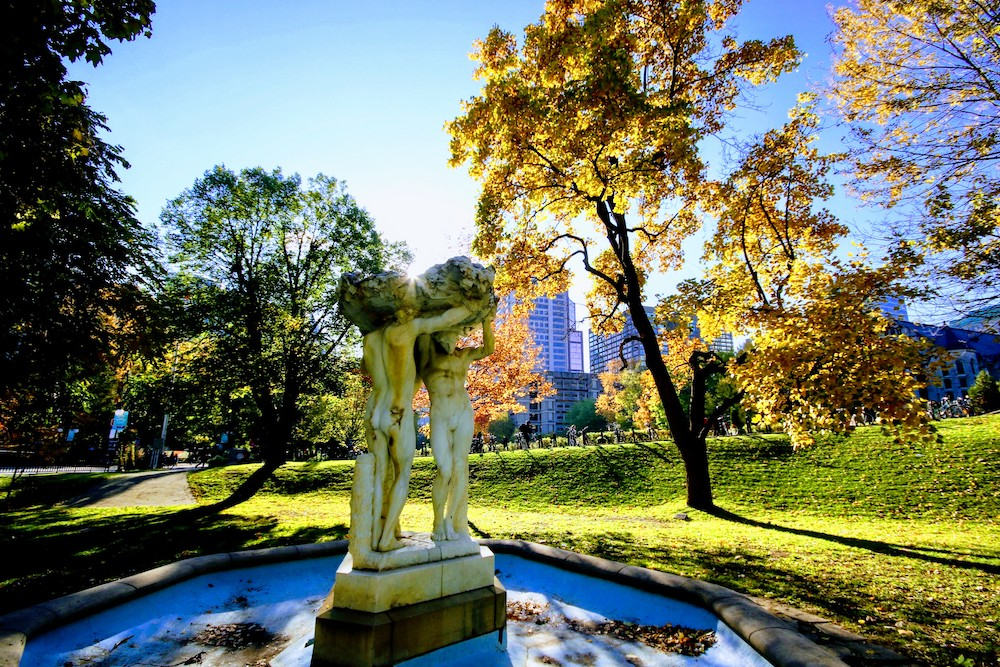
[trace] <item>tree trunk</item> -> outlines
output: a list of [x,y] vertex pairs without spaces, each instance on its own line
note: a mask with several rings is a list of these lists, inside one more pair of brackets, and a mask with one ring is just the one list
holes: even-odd
[[614,211],[614,203],[609,200],[596,202],[597,215],[605,225],[610,243],[620,263],[623,281],[615,283],[620,298],[627,307],[644,352],[647,368],[652,376],[666,416],[670,432],[685,465],[688,503],[692,508],[706,510],[714,509],[704,430],[704,402],[702,401],[701,414],[688,416],[681,403],[675,386],[664,361],[655,329],[642,304],[642,284],[630,250],[628,228],[623,214]]
[[685,467],[687,491],[687,504],[692,508],[709,511],[715,508],[714,503],[708,461],[706,441],[702,438],[689,433],[688,441],[682,445],[677,443]]
[[[261,447],[263,462],[260,468],[252,473],[228,498],[205,508],[205,512],[212,513],[231,508],[248,500],[256,494],[270,478],[276,470],[282,466],[288,459],[288,451],[291,439],[291,429],[286,422],[261,424]],[[278,414],[273,409],[269,414]]]

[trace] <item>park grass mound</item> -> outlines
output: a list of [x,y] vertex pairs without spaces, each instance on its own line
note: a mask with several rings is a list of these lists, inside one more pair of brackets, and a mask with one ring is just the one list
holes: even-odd
[[[1000,515],[1000,469],[1000,415],[939,422],[942,443],[896,443],[877,428],[862,428],[850,436],[820,437],[814,446],[796,453],[785,436],[770,434],[713,439],[709,442],[710,464],[717,505],[731,511],[786,511],[826,517],[869,517],[991,521]],[[531,511],[566,511],[643,510],[660,505],[683,509],[686,494],[683,465],[671,442],[489,452],[470,456],[470,499],[471,504]],[[354,462],[288,463],[268,481],[260,495],[349,497]],[[202,470],[190,476],[192,489],[202,503],[224,500],[255,469],[252,465]],[[430,457],[417,457],[411,478],[410,499],[429,502],[435,468]]]

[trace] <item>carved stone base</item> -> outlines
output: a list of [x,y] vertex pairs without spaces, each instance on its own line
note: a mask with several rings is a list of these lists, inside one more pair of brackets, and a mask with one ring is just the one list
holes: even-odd
[[[328,606],[372,613],[382,612],[392,608],[410,605],[492,585],[494,581],[494,557],[492,551],[473,542],[476,554],[442,559],[441,548],[424,553],[434,556],[434,560],[411,566],[378,572],[353,568],[352,554],[347,555],[338,569]],[[458,549],[464,545],[454,542],[442,542],[445,552],[450,545]],[[469,553],[465,548],[458,553]]]
[[376,552],[365,548],[360,544],[351,546],[350,553],[351,561],[355,570],[384,571],[399,568],[406,568],[427,563],[432,563],[467,556],[480,554],[480,545],[466,534],[455,540],[434,542],[429,533],[418,533],[404,532],[400,539],[404,547],[386,552]]
[[[496,631],[498,647],[503,647],[506,616],[506,591],[495,578],[490,586],[374,613],[334,606],[323,611],[317,616],[311,667],[377,667],[391,665]],[[326,602],[337,605],[336,588]]]

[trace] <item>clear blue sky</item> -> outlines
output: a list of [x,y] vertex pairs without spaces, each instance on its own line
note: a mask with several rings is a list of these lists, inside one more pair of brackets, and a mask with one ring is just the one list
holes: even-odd
[[[352,195],[373,215],[379,228],[389,239],[406,241],[415,253],[414,272],[465,251],[471,235],[477,186],[462,169],[448,168],[448,137],[442,125],[460,112],[460,102],[479,91],[468,56],[473,44],[495,24],[520,35],[524,26],[539,19],[543,0],[407,0],[356,2],[337,0],[227,0],[159,0],[151,38],[113,46],[113,54],[96,70],[83,62],[72,66],[71,75],[88,83],[90,106],[108,116],[111,143],[122,145],[132,168],[121,173],[123,191],[137,199],[141,221],[154,224],[164,204],[217,163],[235,170],[249,166],[276,167],[308,178],[321,172],[345,181]],[[797,93],[827,75],[830,48],[824,40],[833,27],[822,0],[750,0],[737,24],[739,37],[767,39],[791,32],[807,57],[801,69],[757,99],[765,111],[745,114],[745,123],[758,131],[781,124]],[[677,276],[663,276],[652,291],[667,292]],[[583,288],[576,287],[572,296],[582,302]]]

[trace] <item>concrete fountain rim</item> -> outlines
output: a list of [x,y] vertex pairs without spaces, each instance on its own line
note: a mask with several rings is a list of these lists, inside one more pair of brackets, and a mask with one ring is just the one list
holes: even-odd
[[[829,625],[835,634],[850,644],[864,640],[821,618],[792,609],[792,620],[786,620],[768,611],[754,598],[716,584],[573,552],[542,544],[516,540],[484,539],[477,541],[496,553],[516,556],[592,577],[610,581],[691,604],[712,612],[775,667],[847,667],[832,649],[816,644],[798,630],[792,621]],[[347,552],[347,539],[329,542],[222,553],[188,558],[0,616],[0,666],[17,667],[29,639],[57,627],[202,575],[220,571],[343,554]]]

